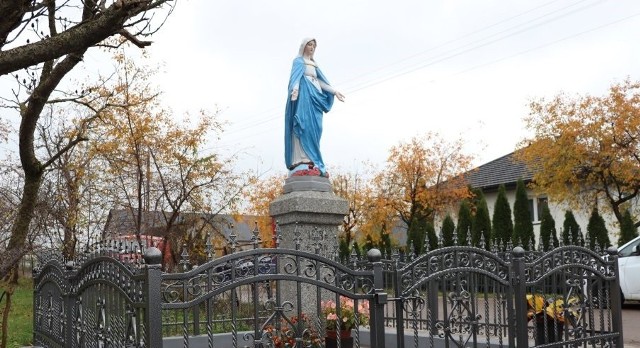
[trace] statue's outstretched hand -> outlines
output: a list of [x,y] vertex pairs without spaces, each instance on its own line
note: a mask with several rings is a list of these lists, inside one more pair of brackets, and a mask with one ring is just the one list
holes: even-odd
[[335,95],[336,97],[339,101],[344,102],[345,98],[345,96],[341,93],[337,91],[336,90]]
[[298,89],[294,89],[291,94],[291,101],[296,101],[298,97]]

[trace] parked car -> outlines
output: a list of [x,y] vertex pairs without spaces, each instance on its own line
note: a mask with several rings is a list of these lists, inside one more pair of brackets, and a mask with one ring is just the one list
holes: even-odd
[[618,252],[619,256],[618,261],[620,286],[622,295],[622,303],[626,300],[640,300],[640,236],[618,248]]

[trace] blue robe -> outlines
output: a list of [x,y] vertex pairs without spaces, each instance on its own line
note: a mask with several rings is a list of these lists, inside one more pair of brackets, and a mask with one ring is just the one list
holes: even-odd
[[[320,91],[304,77],[305,66],[303,57],[298,57],[294,59],[288,87],[288,95],[285,113],[285,162],[288,169],[292,169],[301,163],[293,163],[293,149],[292,136],[297,136],[304,151],[308,157],[324,176],[326,172],[325,165],[320,152],[320,140],[322,132],[322,125],[323,113],[330,111],[334,101],[334,95],[326,91]],[[329,86],[329,83],[320,70],[316,67],[317,78]],[[298,83],[298,97],[296,101],[291,101],[291,92]]]

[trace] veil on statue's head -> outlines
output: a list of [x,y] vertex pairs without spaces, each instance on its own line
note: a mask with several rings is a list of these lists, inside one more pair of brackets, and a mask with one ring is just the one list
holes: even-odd
[[[300,46],[298,56],[301,57],[303,56],[305,46],[306,46],[308,42],[312,41],[316,41],[316,45],[317,44],[317,40],[316,39],[312,37],[307,37],[309,38],[304,38]],[[311,60],[314,60],[313,55],[311,56]]]

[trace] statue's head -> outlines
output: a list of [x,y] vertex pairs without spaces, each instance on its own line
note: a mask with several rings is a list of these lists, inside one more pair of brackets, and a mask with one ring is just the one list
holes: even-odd
[[306,52],[306,54],[312,59],[317,45],[315,38],[304,38],[302,42],[299,49],[299,56],[304,56]]

